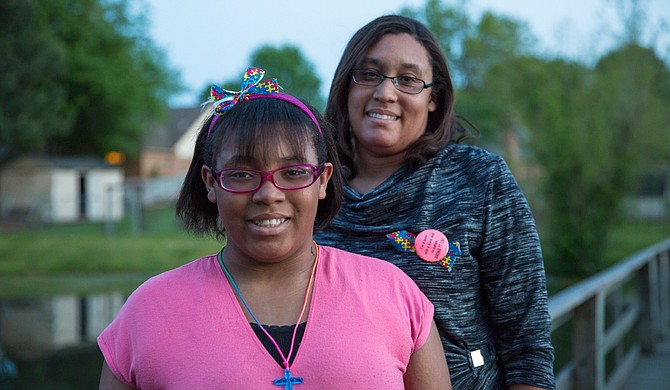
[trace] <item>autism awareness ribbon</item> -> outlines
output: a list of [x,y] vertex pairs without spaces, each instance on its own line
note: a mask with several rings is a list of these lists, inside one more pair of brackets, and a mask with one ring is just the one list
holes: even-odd
[[[407,252],[416,253],[415,242],[416,234],[403,230],[398,231],[387,234],[386,236],[396,249],[397,249],[401,252]],[[451,272],[455,262],[461,254],[460,244],[457,241],[453,242],[449,241],[449,248],[447,253],[442,259],[438,261],[441,266],[447,269],[448,272]]]

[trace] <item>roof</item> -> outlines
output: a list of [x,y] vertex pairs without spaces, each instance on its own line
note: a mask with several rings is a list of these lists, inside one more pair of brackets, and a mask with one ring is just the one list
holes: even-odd
[[172,108],[168,110],[168,115],[166,121],[162,123],[158,123],[153,126],[151,131],[145,138],[143,144],[143,148],[153,148],[168,149],[172,148],[187,130],[192,123],[197,119],[201,112],[200,106],[186,108]]

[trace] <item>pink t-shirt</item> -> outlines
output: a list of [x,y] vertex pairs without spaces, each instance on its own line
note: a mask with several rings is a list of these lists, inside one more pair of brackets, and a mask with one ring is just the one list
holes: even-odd
[[[283,370],[263,346],[249,324],[215,256],[211,255],[149,279],[131,295],[115,319],[99,336],[98,343],[107,363],[116,377],[126,384],[141,389],[278,389],[272,381],[283,376]],[[309,315],[303,339],[291,368],[292,375],[305,380],[295,389],[403,389],[403,376],[411,354],[425,344],[433,317],[433,307],[410,278],[390,263],[342,251],[321,245]]]

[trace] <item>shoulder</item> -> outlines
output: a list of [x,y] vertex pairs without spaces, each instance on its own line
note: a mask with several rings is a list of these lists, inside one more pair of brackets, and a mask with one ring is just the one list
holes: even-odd
[[398,267],[386,261],[377,258],[354,253],[333,247],[322,245],[320,245],[319,248],[321,255],[330,265],[337,262],[337,266],[356,269],[364,271],[369,270],[375,272],[383,272],[394,273],[398,271],[403,272]]
[[128,299],[128,304],[132,304],[134,300],[139,300],[143,301],[155,298],[159,298],[161,302],[170,301],[166,297],[183,295],[186,290],[196,288],[205,284],[217,274],[218,270],[217,266],[216,255],[212,255],[206,257],[200,258],[176,268],[159,274],[150,278],[143,283],[132,293]]
[[356,254],[326,246],[320,246],[321,250],[320,259],[323,263],[320,285],[327,285],[331,295],[336,297],[341,302],[377,302],[376,310],[395,313],[396,319],[411,317],[419,322],[423,319],[432,318],[434,309],[433,305],[410,277],[398,267],[391,263],[380,259]]
[[493,183],[502,179],[507,180],[513,175],[503,158],[496,154],[479,147],[465,144],[450,144],[437,155],[431,159],[414,173],[414,177],[423,177],[432,188],[445,190],[451,193],[463,195],[460,191],[465,191],[470,189],[476,192],[472,195],[479,194]]
[[476,146],[464,144],[450,144],[441,151],[435,159],[438,166],[455,166],[461,168],[465,167],[473,169],[487,170],[500,164],[505,164],[503,158],[498,155],[487,150]]
[[376,258],[354,253],[328,246],[319,246],[322,256],[321,258],[325,260],[326,266],[331,272],[336,271],[336,273],[345,277],[356,275],[354,283],[388,284],[415,285],[414,281],[408,276],[397,266],[387,261]]

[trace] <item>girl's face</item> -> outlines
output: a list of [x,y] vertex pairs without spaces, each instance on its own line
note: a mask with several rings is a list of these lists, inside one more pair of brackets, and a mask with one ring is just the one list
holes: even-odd
[[[403,153],[409,145],[420,137],[425,131],[429,112],[435,111],[437,105],[431,98],[431,88],[426,88],[418,94],[407,94],[396,89],[391,79],[385,79],[377,87],[360,85],[351,82],[347,103],[349,119],[356,142],[356,152],[381,157]],[[407,34],[387,34],[369,49],[358,68],[374,70],[388,77],[405,76],[413,76],[429,84],[433,82],[432,66],[427,50],[414,38]]]
[[207,188],[209,201],[216,203],[227,238],[227,248],[232,258],[249,260],[253,262],[278,263],[285,259],[293,258],[304,251],[309,251],[312,244],[312,236],[318,201],[325,198],[327,185],[332,173],[332,164],[326,163],[323,171],[311,186],[295,190],[280,190],[270,180],[264,179],[259,189],[254,192],[242,193],[233,193],[223,190],[217,183],[213,171],[228,168],[250,169],[268,171],[296,164],[319,165],[314,146],[306,148],[306,155],[300,156],[293,153],[290,143],[286,141],[280,141],[276,151],[256,156],[240,156],[235,154],[236,147],[225,146],[215,158],[215,166],[210,168],[203,166],[201,174]]

